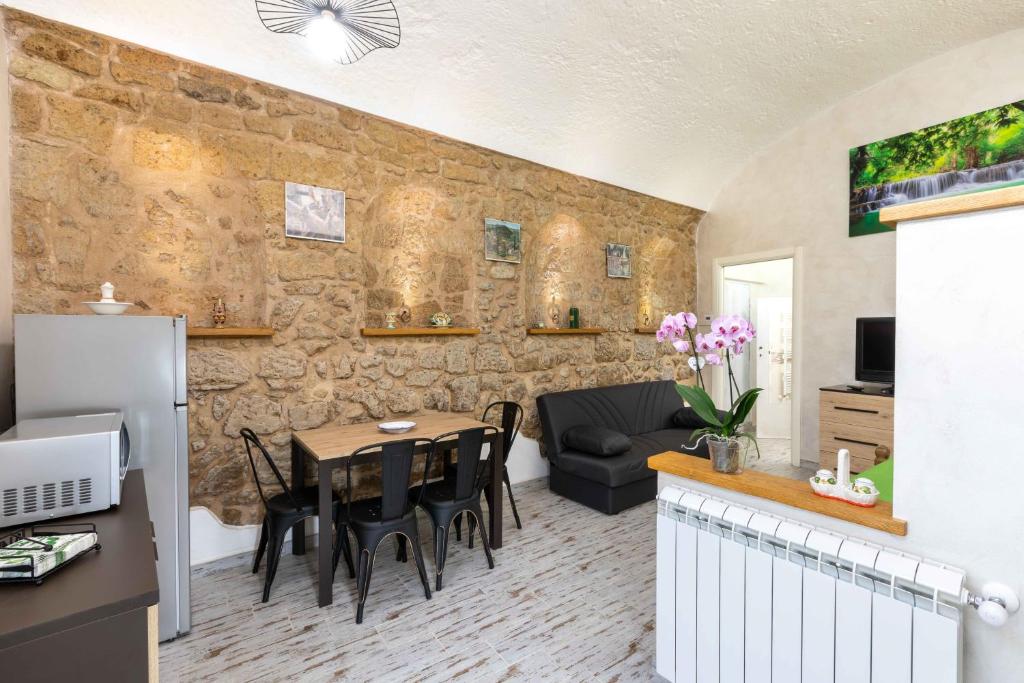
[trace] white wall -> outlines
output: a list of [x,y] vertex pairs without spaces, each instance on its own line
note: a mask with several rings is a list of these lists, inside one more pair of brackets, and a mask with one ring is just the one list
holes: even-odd
[[[12,239],[10,201],[10,153],[9,149],[10,139],[7,133],[10,129],[9,83],[0,89],[0,130],[6,134],[0,135],[0,432],[11,425],[11,412],[9,389],[13,379],[13,284]],[[7,74],[8,64],[6,33],[0,30],[0,74]]]
[[[897,366],[900,370],[895,402],[895,463],[894,504],[896,516],[907,519],[911,533],[907,540],[922,551],[966,568],[972,581],[997,580],[1009,583],[1018,593],[1024,589],[1024,509],[1020,489],[1024,476],[1024,452],[1018,432],[1019,417],[1024,411],[1024,356],[1021,352],[1024,333],[1017,276],[1024,251],[1024,207],[900,224],[897,233]],[[1024,678],[1024,615],[1018,615],[1005,628],[994,633],[973,619],[968,622],[969,665],[966,681],[1000,681]],[[994,333],[1000,341],[990,350],[978,339]],[[953,317],[963,324],[950,327],[939,322]]]
[[1016,30],[948,53],[915,66],[841,102],[803,124],[750,160],[743,170],[726,184],[700,225],[698,236],[698,308],[701,312],[714,310],[712,259],[797,246],[804,248],[803,283],[801,386],[801,454],[803,459],[818,459],[818,387],[854,380],[854,319],[860,316],[892,315],[895,310],[895,234],[848,238],[848,148],[1024,98],[1024,30]]
[[[1024,356],[1021,352],[1024,329],[1015,277],[1024,251],[1024,209],[1020,208],[904,224],[899,227],[896,289],[898,390],[895,399],[895,516],[908,521],[908,536],[898,537],[776,503],[668,475],[659,475],[659,487],[677,484],[784,517],[965,569],[969,588],[977,590],[987,581],[1001,581],[1024,596],[1024,509],[1020,489],[1024,476],[1024,459],[1017,424],[1024,409]],[[1017,614],[1003,629],[994,629],[966,610],[965,683],[997,683],[1024,680],[1024,613]],[[1000,341],[987,348],[981,330],[990,330]],[[942,322],[952,319],[963,323],[952,327]]]

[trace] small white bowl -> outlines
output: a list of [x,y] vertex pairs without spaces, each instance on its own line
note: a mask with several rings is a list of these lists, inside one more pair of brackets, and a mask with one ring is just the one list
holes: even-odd
[[132,303],[111,301],[100,301],[98,302],[82,302],[86,305],[96,314],[101,315],[121,315],[125,310],[133,305]]
[[401,434],[409,431],[415,427],[416,423],[412,421],[396,421],[392,422],[387,422],[378,424],[378,430],[391,434]]

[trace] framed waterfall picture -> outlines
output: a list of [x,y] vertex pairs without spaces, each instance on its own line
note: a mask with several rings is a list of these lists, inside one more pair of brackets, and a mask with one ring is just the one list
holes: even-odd
[[522,263],[521,224],[487,218],[484,225],[485,237],[485,259],[488,260],[515,263]]
[[345,204],[345,192],[308,185],[286,182],[285,187],[285,237],[344,243],[346,239]]
[[878,222],[879,210],[887,206],[1024,184],[1024,99],[901,135],[850,149],[849,237],[861,236],[892,230]]

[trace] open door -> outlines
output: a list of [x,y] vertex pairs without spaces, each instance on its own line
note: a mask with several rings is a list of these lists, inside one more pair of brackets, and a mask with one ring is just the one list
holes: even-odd
[[757,299],[757,320],[758,336],[756,340],[757,356],[756,366],[757,385],[764,390],[756,405],[756,433],[758,438],[790,438],[792,411],[793,353],[792,336],[792,297],[762,297]]

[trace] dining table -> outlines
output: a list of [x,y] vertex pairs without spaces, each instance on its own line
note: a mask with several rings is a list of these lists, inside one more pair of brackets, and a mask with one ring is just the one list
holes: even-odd
[[[416,424],[411,430],[398,434],[390,434],[380,430],[377,423],[370,422],[328,426],[292,432],[292,484],[294,491],[304,487],[308,475],[315,471],[317,477],[318,509],[317,563],[318,567],[318,602],[321,607],[331,605],[333,598],[332,471],[337,468],[344,467],[347,459],[360,448],[371,445],[410,439],[432,440],[450,432],[493,426],[464,415],[453,413],[426,413],[408,418]],[[489,517],[489,535],[492,548],[497,549],[502,546],[502,523],[504,442],[501,429],[485,432],[485,442],[490,444]],[[305,553],[305,521],[296,524],[292,531],[292,553],[298,556]],[[452,437],[438,443],[439,454],[456,449],[457,437]],[[431,447],[428,442],[417,447],[418,452],[424,452]],[[309,461],[315,463],[315,469],[306,467]]]

